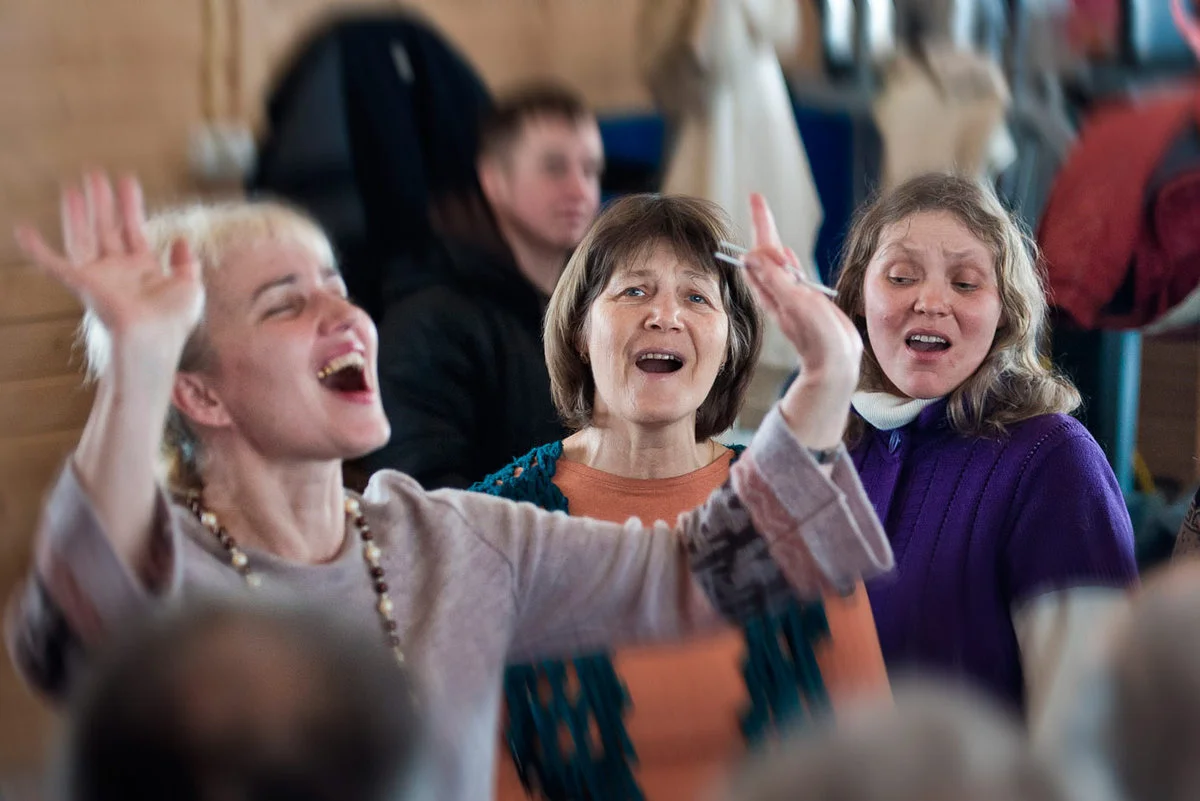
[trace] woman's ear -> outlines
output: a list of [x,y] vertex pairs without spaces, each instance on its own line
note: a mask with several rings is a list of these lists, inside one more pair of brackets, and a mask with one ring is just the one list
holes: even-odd
[[220,399],[200,373],[192,372],[177,372],[175,378],[171,399],[173,404],[188,421],[200,427],[215,428],[228,427],[231,423],[229,415]]
[[590,309],[574,339],[573,346],[580,358],[584,364],[590,364],[590,356],[587,343],[590,325]]

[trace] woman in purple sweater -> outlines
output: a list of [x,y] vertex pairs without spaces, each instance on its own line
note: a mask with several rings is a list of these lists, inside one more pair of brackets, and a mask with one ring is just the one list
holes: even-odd
[[197,597],[238,595],[307,602],[347,617],[350,624],[373,634],[412,672],[428,722],[434,799],[473,801],[490,797],[504,663],[570,654],[585,648],[677,638],[714,628],[719,610],[731,616],[831,589],[849,590],[860,578],[891,566],[891,551],[839,441],[856,378],[862,342],[848,319],[821,295],[792,281],[771,231],[748,259],[748,277],[811,373],[774,410],[722,488],[673,523],[615,525],[465,492],[423,492],[414,480],[389,470],[375,474],[362,497],[342,490],[342,460],[379,448],[389,434],[377,393],[375,327],[347,298],[328,240],[316,225],[291,209],[268,203],[200,205],[144,220],[140,191],[131,179],[114,190],[103,175],[90,175],[84,186],[63,192],[64,254],[57,253],[29,226],[17,232],[23,249],[86,304],[85,333],[90,367],[98,379],[96,398],[82,438],[46,502],[31,576],[10,607],[7,634],[15,661],[29,681],[53,696],[69,692],[83,663],[141,613]]
[[1131,523],[1118,486],[1101,449],[1081,424],[1068,415],[1081,402],[1075,387],[1047,366],[1037,350],[1046,330],[1047,305],[1031,246],[991,191],[959,177],[929,174],[890,191],[861,212],[850,232],[838,285],[838,304],[856,322],[866,344],[859,388],[846,442],[893,547],[898,569],[867,584],[885,659],[892,674],[912,669],[965,677],[1027,713],[1036,730],[1071,676],[1089,630],[1136,580]]

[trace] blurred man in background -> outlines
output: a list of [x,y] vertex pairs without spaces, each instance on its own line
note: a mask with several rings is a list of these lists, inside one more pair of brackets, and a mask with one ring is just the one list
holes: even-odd
[[481,129],[478,170],[490,220],[467,233],[442,238],[430,255],[421,287],[409,293],[397,292],[380,325],[380,393],[393,430],[389,444],[359,463],[360,472],[392,467],[414,477],[426,488],[466,487],[536,445],[560,439],[565,432],[552,405],[541,339],[542,314],[566,261],[591,224],[599,208],[603,149],[596,117],[575,94],[562,87],[538,83],[501,98]]

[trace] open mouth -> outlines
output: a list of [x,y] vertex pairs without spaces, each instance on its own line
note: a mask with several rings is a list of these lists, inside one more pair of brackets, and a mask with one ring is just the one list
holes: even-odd
[[682,369],[683,361],[681,357],[669,352],[651,352],[640,353],[635,362],[636,366],[644,372],[653,373],[672,373]]
[[325,364],[317,373],[318,380],[326,388],[336,392],[345,393],[367,392],[370,388],[366,372],[366,360],[362,353],[350,352],[334,358]]
[[929,334],[913,334],[906,338],[906,345],[911,349],[917,352],[924,353],[940,352],[946,350],[950,347],[949,341],[941,336]]

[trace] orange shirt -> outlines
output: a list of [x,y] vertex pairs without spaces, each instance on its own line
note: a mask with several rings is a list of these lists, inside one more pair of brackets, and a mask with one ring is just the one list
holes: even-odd
[[[744,752],[738,717],[748,703],[741,665],[744,649],[743,633],[732,627],[716,635],[669,645],[620,649],[615,653],[613,662],[633,701],[625,722],[640,761],[634,771],[648,801],[693,801]],[[669,520],[704,503],[712,491],[728,480],[732,450],[708,466],[682,476],[665,479],[628,479],[560,459],[553,482],[568,500],[571,515],[621,522],[636,516],[643,521]],[[866,592],[861,586],[848,598],[833,597],[824,599],[831,637],[815,648],[824,681],[834,707],[867,694],[891,692]],[[504,801],[527,798],[505,749],[499,765],[498,798]]]

